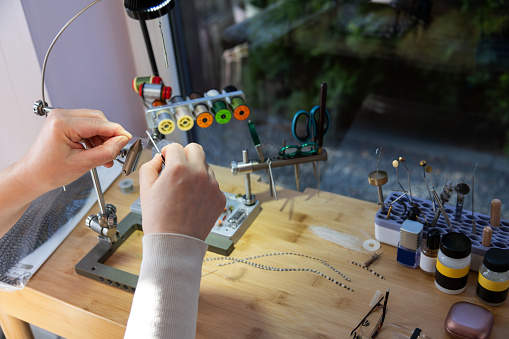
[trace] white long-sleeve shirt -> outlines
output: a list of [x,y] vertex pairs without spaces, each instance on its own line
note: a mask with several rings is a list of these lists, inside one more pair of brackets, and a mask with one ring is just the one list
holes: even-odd
[[176,338],[180,339],[195,338],[202,263],[207,249],[207,244],[203,241],[189,236],[177,234],[151,234],[143,236],[143,255],[139,278],[124,339],[138,338]]

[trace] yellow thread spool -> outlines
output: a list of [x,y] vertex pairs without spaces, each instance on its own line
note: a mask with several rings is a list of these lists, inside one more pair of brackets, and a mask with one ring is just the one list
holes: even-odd
[[175,123],[171,113],[165,110],[162,110],[157,113],[156,117],[156,121],[158,126],[158,129],[161,134],[166,135],[171,134],[175,129]]
[[180,107],[175,108],[175,117],[177,121],[177,125],[179,129],[183,131],[187,131],[191,129],[194,125],[194,121],[187,107],[182,106]]

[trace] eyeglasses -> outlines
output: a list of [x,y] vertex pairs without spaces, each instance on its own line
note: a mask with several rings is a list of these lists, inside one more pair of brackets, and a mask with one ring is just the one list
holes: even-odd
[[[358,328],[362,326],[368,326],[367,320],[369,316],[377,310],[377,309],[382,308],[382,313],[371,333],[369,337],[371,339],[376,338],[380,332],[385,319],[386,312],[387,308],[387,303],[389,295],[389,289],[387,289],[385,297],[383,295],[378,301],[361,321],[352,331],[350,334],[350,339],[359,339],[363,337],[357,332]],[[383,305],[381,304],[383,300]]]
[[296,145],[289,145],[282,147],[279,151],[279,155],[285,158],[289,158],[304,155],[309,155],[316,154],[318,150],[318,144],[317,144],[313,142],[307,142],[309,143],[305,143],[300,146]]

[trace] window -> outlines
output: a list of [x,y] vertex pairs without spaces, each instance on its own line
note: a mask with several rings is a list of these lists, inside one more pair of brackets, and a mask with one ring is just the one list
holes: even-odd
[[[188,76],[193,91],[201,92],[233,85],[244,92],[266,156],[276,156],[285,138],[287,144],[298,144],[291,132],[292,117],[299,110],[309,110],[318,104],[320,85],[324,80],[328,84],[327,107],[331,117],[330,127],[324,141],[329,161],[320,163],[320,189],[369,201],[377,201],[376,189],[368,184],[368,174],[377,169],[377,149],[382,148],[378,168],[389,173],[389,182],[383,186],[384,197],[399,186],[393,160],[403,157],[410,173],[412,195],[427,199],[429,195],[420,161],[425,160],[432,169],[431,175],[436,191],[440,192],[448,180],[471,185],[475,165],[475,212],[490,214],[490,201],[495,198],[502,200],[502,218],[509,219],[509,163],[507,157],[509,150],[508,126],[509,122],[509,7],[498,2],[407,0],[344,1],[322,0],[300,1],[250,0],[192,0],[181,2],[182,36],[187,54]],[[210,162],[229,167],[232,160],[242,161],[241,150],[247,148],[252,159],[258,158],[245,121],[233,120],[227,124],[192,130],[197,139],[204,147]],[[276,185],[295,189],[293,166],[273,170]],[[300,166],[300,189],[318,186],[310,164]],[[409,191],[406,169],[402,166],[398,168],[401,185]],[[465,200],[465,208],[471,210],[472,188]],[[448,204],[456,205],[455,193]],[[257,172],[266,180],[265,173]]]

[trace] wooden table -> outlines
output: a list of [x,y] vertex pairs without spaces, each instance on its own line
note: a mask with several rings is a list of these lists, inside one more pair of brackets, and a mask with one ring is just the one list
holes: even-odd
[[[241,263],[224,266],[217,266],[221,261],[204,262],[200,295],[197,338],[348,338],[350,332],[370,309],[369,304],[376,290],[384,292],[390,287],[387,316],[379,338],[395,338],[389,323],[396,323],[413,329],[417,326],[433,338],[447,338],[444,329],[444,320],[451,305],[462,300],[481,305],[475,294],[477,272],[471,271],[467,290],[459,295],[448,295],[436,290],[433,278],[420,270],[403,267],[396,262],[396,248],[382,244],[383,256],[370,267],[387,279],[382,280],[369,272],[350,263],[349,259],[363,264],[371,255],[351,250],[319,237],[311,231],[311,226],[320,226],[351,235],[363,240],[374,236],[374,216],[377,209],[376,204],[307,188],[303,193],[279,188],[277,202],[270,197],[268,186],[252,175],[252,189],[261,203],[262,211],[238,243],[230,257],[243,258],[265,254],[285,252],[305,255],[324,260],[351,279],[347,281],[317,260],[295,255],[272,256],[250,260],[265,265],[286,268],[307,268],[316,270],[350,287],[355,291],[350,291],[315,273],[307,271],[267,271]],[[30,335],[25,322],[31,323],[66,338],[122,338],[132,302],[133,294],[76,274],[74,267],[97,243],[96,234],[86,227],[84,219],[32,278],[24,289],[14,293],[0,292],[0,321],[7,338],[26,338]],[[112,266],[138,274],[141,258],[141,232],[137,232],[106,262]],[[137,174],[132,174],[136,192],[123,195],[115,182],[105,194],[106,202],[116,205],[119,220],[129,213],[129,207],[139,196]],[[500,307],[487,307],[496,318],[491,338],[507,338],[509,331],[509,307],[507,303]],[[244,176],[232,176],[228,168],[213,167],[224,192],[244,193]],[[219,256],[208,251],[207,258]],[[96,204],[90,213],[96,213],[99,209]]]

